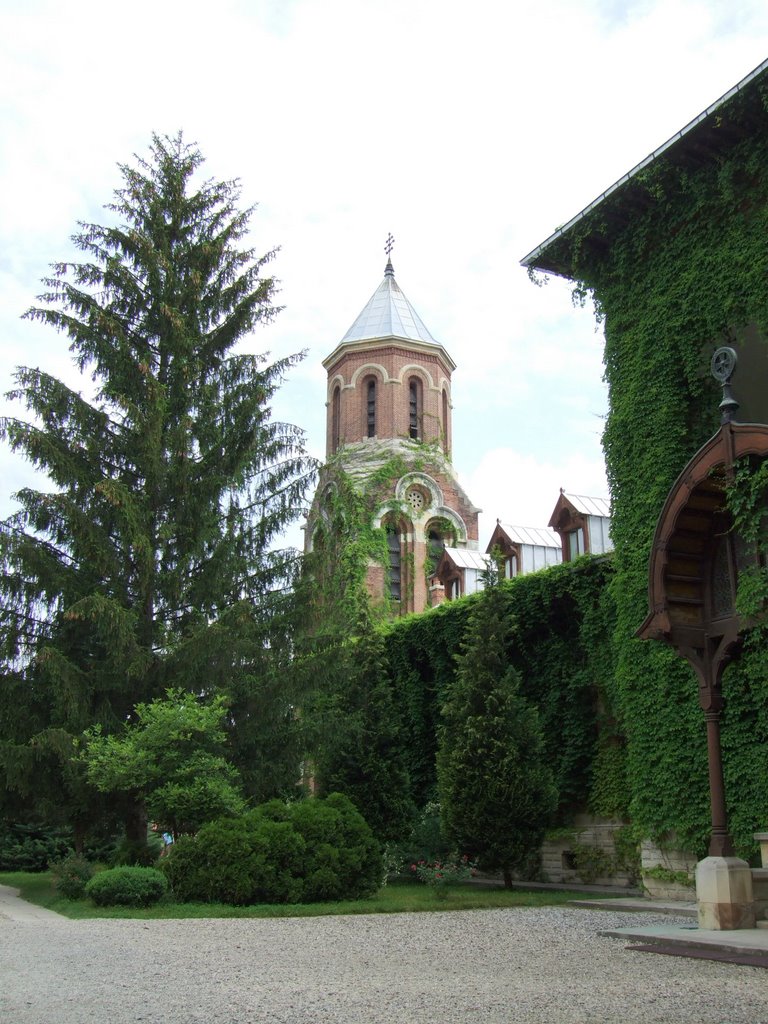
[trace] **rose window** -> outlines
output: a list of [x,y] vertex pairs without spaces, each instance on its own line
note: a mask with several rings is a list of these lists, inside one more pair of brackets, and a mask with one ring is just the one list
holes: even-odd
[[415,515],[419,515],[423,512],[427,505],[426,499],[422,491],[417,488],[410,488],[406,494],[406,500]]

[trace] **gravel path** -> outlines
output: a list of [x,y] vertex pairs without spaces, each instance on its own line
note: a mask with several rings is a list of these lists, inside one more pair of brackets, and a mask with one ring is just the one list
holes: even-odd
[[[698,1024],[768,1024],[768,970],[630,952],[623,940],[597,936],[600,930],[637,924],[637,915],[570,908],[531,909],[262,920],[188,920],[170,921],[70,920],[20,921],[0,920],[0,1020],[5,1024],[131,1024],[145,1021],[160,1024],[452,1024],[533,1024],[687,1022]],[[643,915],[643,925],[676,923],[674,918]]]

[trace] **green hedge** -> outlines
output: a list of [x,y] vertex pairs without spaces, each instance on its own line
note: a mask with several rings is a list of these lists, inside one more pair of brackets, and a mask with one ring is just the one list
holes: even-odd
[[[613,715],[614,658],[611,638],[616,618],[608,584],[612,576],[611,558],[585,558],[500,584],[514,629],[509,650],[509,662],[522,674],[522,694],[538,708],[546,738],[547,757],[554,770],[559,798],[559,820],[566,823],[575,811],[588,809],[600,815],[622,815],[628,803],[622,740]],[[464,640],[473,597],[467,597],[419,615],[399,619],[388,627],[386,635],[387,664],[405,718],[408,765],[415,802],[423,808],[435,792],[436,732],[442,701],[455,670],[455,658]]]

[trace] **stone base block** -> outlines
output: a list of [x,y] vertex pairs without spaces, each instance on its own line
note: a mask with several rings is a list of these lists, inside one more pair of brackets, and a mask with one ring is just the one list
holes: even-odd
[[707,857],[696,865],[696,887],[699,927],[703,929],[727,930],[755,928],[755,917],[751,869],[745,861],[734,857]]
[[760,868],[758,869],[752,868],[752,880],[753,894],[756,922],[758,926],[768,927],[768,868]]

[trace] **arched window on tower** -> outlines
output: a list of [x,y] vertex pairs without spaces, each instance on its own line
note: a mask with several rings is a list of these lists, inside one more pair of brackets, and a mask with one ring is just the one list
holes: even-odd
[[366,436],[372,438],[376,436],[376,379],[372,377],[367,379],[365,387],[366,401]]
[[411,377],[409,380],[409,438],[418,440],[422,438],[422,423],[423,415],[422,398],[423,392],[422,381],[417,377]]
[[426,540],[426,573],[429,578],[436,569],[439,563],[446,545],[446,532],[437,524],[431,524],[427,527]]
[[331,432],[331,450],[333,454],[338,450],[340,442],[340,387],[337,385],[334,389],[332,399]]
[[446,452],[450,449],[449,427],[449,406],[447,390],[444,388],[442,392],[442,422],[443,446]]
[[388,520],[385,525],[388,555],[388,592],[391,599],[400,602],[402,594],[402,539],[396,523]]

